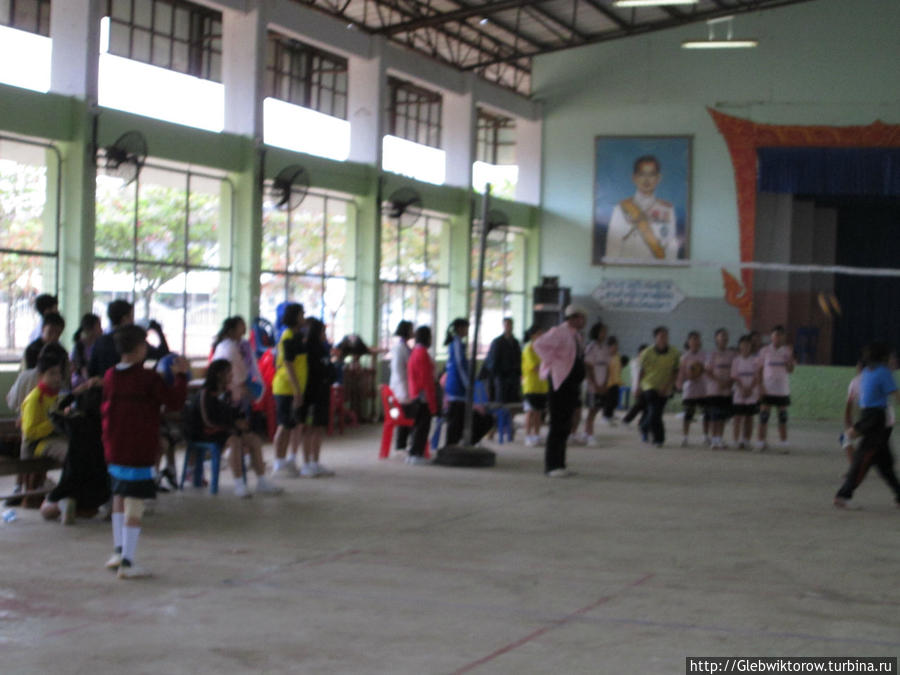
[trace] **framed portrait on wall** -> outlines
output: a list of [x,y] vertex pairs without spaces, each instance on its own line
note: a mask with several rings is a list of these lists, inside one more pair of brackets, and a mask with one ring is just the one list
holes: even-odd
[[592,264],[661,265],[685,264],[689,259],[692,136],[598,136],[595,140],[595,169]]

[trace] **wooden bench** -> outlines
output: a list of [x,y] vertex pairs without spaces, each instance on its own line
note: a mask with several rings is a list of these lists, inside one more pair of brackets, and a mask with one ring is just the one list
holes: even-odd
[[[57,461],[51,458],[37,458],[23,459],[17,456],[18,450],[21,445],[21,433],[16,424],[15,418],[1,418],[0,423],[0,443],[5,448],[11,448],[15,450],[15,456],[9,455],[0,455],[0,476],[20,475],[24,486],[34,483],[36,478],[43,476],[48,471],[62,467]],[[6,494],[0,494],[0,500],[16,497],[26,498],[33,497],[41,497],[49,493],[52,488],[43,487],[43,481],[41,487],[31,487],[22,492]]]

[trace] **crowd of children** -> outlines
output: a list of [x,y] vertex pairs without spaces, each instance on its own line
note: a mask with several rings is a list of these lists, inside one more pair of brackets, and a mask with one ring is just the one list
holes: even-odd
[[[91,512],[109,497],[115,551],[105,565],[127,580],[149,574],[134,561],[146,501],[155,498],[163,474],[175,486],[173,444],[163,442],[163,413],[180,411],[187,398],[189,367],[184,357],[171,355],[158,325],[158,347],[148,345],[146,330],[134,324],[133,306],[121,299],[109,305],[110,332],[101,334],[99,317],[89,313],[81,319],[71,358],[59,343],[65,325],[53,297],[40,296],[37,308],[42,314],[41,328],[25,351],[23,368],[7,400],[20,414],[23,457],[50,457],[64,465],[63,478],[41,506],[42,515],[71,525],[79,508]],[[714,332],[714,348],[705,352],[700,332],[689,332],[682,352],[669,344],[668,330],[661,325],[653,331],[653,343],[642,347],[632,363],[632,387],[636,403],[623,419],[626,424],[640,414],[642,439],[660,447],[665,441],[663,410],[675,391],[682,392],[682,446],[689,445],[691,424],[701,412],[705,443],[715,449],[726,448],[726,424],[733,418],[733,440],[738,449],[751,449],[754,421],[758,416],[757,451],[767,449],[767,426],[773,410],[777,413],[780,452],[786,452],[790,378],[796,364],[782,326],[773,327],[767,346],[753,333],[741,336],[733,349],[726,329]],[[274,378],[271,383],[277,417],[273,477],[328,477],[334,473],[320,462],[322,439],[330,413],[330,391],[336,377],[335,356],[320,321],[306,318],[301,304],[286,303],[280,316],[284,327],[276,346]],[[264,389],[242,317],[229,317],[215,338],[206,375],[183,417],[186,440],[219,444],[228,455],[238,498],[251,497],[243,467],[246,455],[256,476],[256,494],[277,495],[283,490],[268,480],[262,454],[263,439],[251,429],[251,410]],[[889,364],[890,351],[883,344],[869,345],[848,391],[844,435],[850,467],[834,500],[836,507],[851,508],[853,492],[874,464],[900,504],[900,484],[894,471],[889,439],[894,420],[889,398],[898,396]],[[415,420],[412,458],[422,464],[431,417],[437,413],[430,329],[401,321],[392,360],[392,383],[400,391],[405,411]],[[578,432],[582,415],[580,400],[571,419],[571,441],[593,444],[596,416],[613,426],[627,358],[618,354],[618,341],[601,321],[589,329],[587,345],[577,345],[576,358],[583,362],[586,395],[583,433]],[[445,388],[448,445],[460,441],[469,371],[465,346],[468,321],[458,318],[450,327],[445,343],[449,349]],[[525,445],[537,445],[550,387],[534,344],[545,332],[536,327],[528,330],[520,357],[525,416]],[[486,413],[474,419],[473,438],[476,443],[493,423]],[[166,357],[167,377],[143,366],[152,349],[154,358]],[[67,437],[65,419],[79,418],[78,437]],[[78,468],[66,463],[75,442],[90,446],[78,450]],[[162,474],[157,468],[168,444],[170,462]],[[87,466],[100,467],[101,479],[85,476]],[[78,480],[66,480],[66,471],[80,472]],[[91,483],[95,494],[85,497],[84,486]],[[853,424],[853,407],[859,408],[859,420]],[[415,336],[415,350],[407,343]]]

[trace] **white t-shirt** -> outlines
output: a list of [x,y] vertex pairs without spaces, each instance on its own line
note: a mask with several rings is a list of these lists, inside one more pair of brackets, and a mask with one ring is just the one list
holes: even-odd
[[[593,368],[594,380],[602,386],[606,384],[608,378],[609,366],[609,350],[608,346],[599,344],[593,340],[585,347],[584,358],[585,368]],[[595,392],[598,390],[592,385],[590,380],[587,380],[587,385],[588,391]]]
[[707,380],[707,396],[730,397],[732,393],[732,385],[731,381],[732,363],[734,361],[736,354],[732,349],[726,349],[720,352],[718,349],[709,353],[706,363],[708,377]]
[[752,387],[748,396],[742,389],[753,385],[759,366],[758,357],[752,355],[745,357],[738,354],[731,363],[731,376],[735,381],[733,389],[732,400],[735,405],[752,405],[759,402],[760,392],[758,383]]
[[695,353],[688,351],[682,355],[680,365],[678,378],[682,393],[682,400],[694,400],[706,397],[706,378],[702,375],[695,379],[689,379],[691,364],[698,363],[705,368],[705,363],[707,356],[704,352],[699,351]]
[[789,396],[790,392],[788,366],[793,364],[793,349],[787,345],[776,348],[771,343],[762,348],[759,353],[760,365],[762,369],[762,381],[765,394],[771,396]]
[[241,353],[239,343],[233,339],[227,338],[221,341],[216,347],[213,353],[213,360],[224,359],[230,362],[232,367],[232,377],[229,389],[231,393],[232,399],[235,403],[241,400],[244,394],[244,388],[249,374],[247,366]]
[[[862,373],[858,373],[851,381],[848,386],[847,397],[847,401],[859,406],[860,398],[860,392]],[[895,416],[894,407],[890,400],[886,408],[886,426],[890,427],[894,426],[896,420]]]
[[411,350],[401,336],[394,336],[390,354],[390,361],[391,365],[389,386],[399,402],[403,404],[409,403],[407,372],[407,366]]

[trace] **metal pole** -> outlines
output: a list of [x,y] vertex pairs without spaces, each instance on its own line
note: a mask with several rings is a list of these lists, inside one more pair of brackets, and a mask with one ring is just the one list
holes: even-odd
[[491,189],[491,183],[485,185],[485,191],[482,202],[481,217],[481,229],[480,246],[474,317],[474,329],[471,347],[471,356],[468,366],[468,378],[469,386],[466,393],[466,404],[464,422],[464,442],[467,448],[473,446],[473,409],[477,351],[482,309],[485,258],[486,254],[487,238],[489,231],[488,215]]

